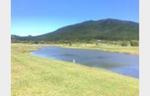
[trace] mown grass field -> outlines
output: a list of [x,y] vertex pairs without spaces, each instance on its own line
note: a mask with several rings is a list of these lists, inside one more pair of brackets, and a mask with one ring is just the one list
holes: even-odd
[[139,80],[129,77],[110,72],[106,71],[107,70],[92,68],[67,62],[50,59],[47,59],[39,57],[33,56],[30,52],[40,47],[39,45],[25,44],[12,44],[12,75],[12,96],[138,96],[139,94]]

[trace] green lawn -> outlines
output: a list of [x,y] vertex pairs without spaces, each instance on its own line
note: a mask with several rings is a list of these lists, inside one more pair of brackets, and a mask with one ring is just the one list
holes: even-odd
[[138,96],[139,94],[139,80],[129,77],[106,71],[107,70],[92,68],[88,67],[77,64],[50,59],[47,59],[39,57],[34,56],[30,54],[31,51],[36,49],[40,47],[39,45],[19,44],[12,44],[12,96]]

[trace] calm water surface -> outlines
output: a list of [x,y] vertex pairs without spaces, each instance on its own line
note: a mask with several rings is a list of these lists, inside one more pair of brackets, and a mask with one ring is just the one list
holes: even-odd
[[88,66],[93,67],[98,67],[106,69],[110,71],[112,71],[121,74],[134,77],[137,78],[139,78],[139,56],[135,55],[124,54],[122,53],[117,53],[107,52],[96,50],[79,49],[65,48],[52,46],[50,47],[45,47],[32,52],[32,54],[39,56],[48,58],[52,58],[66,61],[73,62]]

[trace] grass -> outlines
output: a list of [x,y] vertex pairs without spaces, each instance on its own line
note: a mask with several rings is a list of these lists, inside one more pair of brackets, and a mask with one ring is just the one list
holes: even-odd
[[12,44],[12,96],[138,96],[139,94],[139,80],[129,77],[110,72],[102,69],[92,68],[84,66],[77,64],[50,59],[47,59],[39,57],[34,56],[30,54],[31,51],[36,49],[42,46],[37,45],[21,44],[20,44]]
[[69,44],[59,44],[59,46],[70,48],[75,48],[88,49],[92,49],[96,50],[94,49],[99,50],[112,52],[125,53],[137,55],[139,54],[139,48],[138,47],[126,46],[117,45],[113,44],[99,43],[98,45],[94,44],[89,44],[79,43],[74,43],[76,44],[72,44],[70,47]]

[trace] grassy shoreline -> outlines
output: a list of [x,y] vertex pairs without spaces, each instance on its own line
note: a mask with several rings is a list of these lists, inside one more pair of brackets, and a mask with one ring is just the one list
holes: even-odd
[[130,54],[135,55],[139,55],[139,48],[138,47],[126,46],[117,45],[111,44],[107,44],[101,43],[97,45],[93,44],[79,43],[75,43],[70,46],[69,44],[49,44],[49,46],[58,46],[66,48],[72,48],[85,49],[98,50],[110,52],[121,53]]
[[102,69],[92,68],[80,65],[67,62],[42,58],[31,55],[30,52],[37,49],[38,48],[42,47],[44,45],[40,45],[18,44],[12,44],[12,96],[138,96],[139,94],[139,80],[130,77],[124,76],[114,73],[112,73]]

